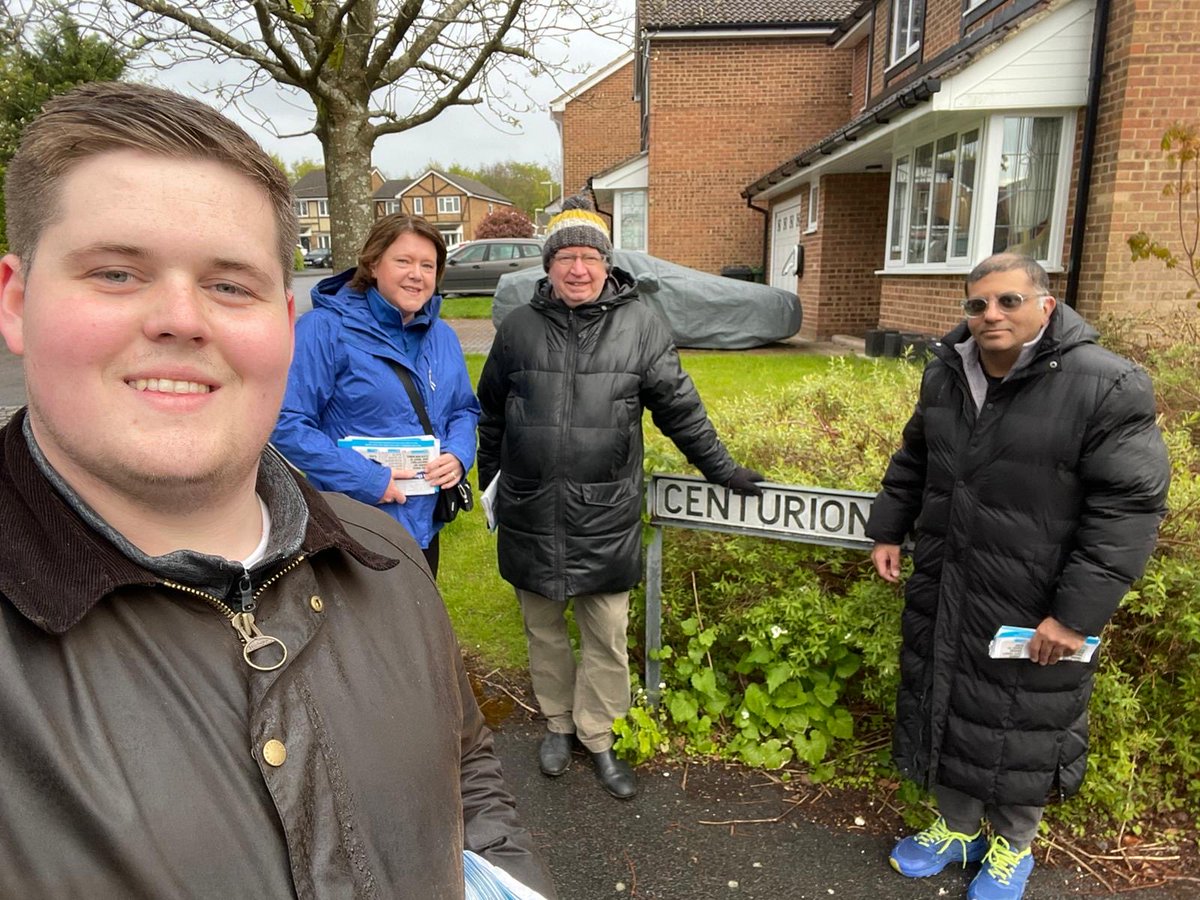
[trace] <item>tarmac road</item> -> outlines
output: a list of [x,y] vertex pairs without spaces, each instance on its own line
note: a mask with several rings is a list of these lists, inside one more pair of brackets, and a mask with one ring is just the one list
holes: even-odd
[[[650,765],[639,768],[640,793],[625,803],[609,797],[596,781],[589,760],[578,751],[567,774],[553,779],[541,775],[535,761],[542,728],[521,714],[502,724],[495,745],[524,824],[533,832],[552,871],[562,900],[845,900],[923,900],[927,898],[963,898],[977,867],[947,870],[931,879],[908,880],[891,870],[886,859],[894,838],[834,831],[805,820],[793,796],[758,772],[717,766]],[[1025,900],[1078,900],[1082,896],[1107,900],[1182,900],[1196,897],[1195,888],[1157,889],[1118,894],[1105,893],[1094,882],[1074,883],[1074,870],[1037,866],[1026,891]],[[870,808],[860,811],[864,819],[872,815]]]

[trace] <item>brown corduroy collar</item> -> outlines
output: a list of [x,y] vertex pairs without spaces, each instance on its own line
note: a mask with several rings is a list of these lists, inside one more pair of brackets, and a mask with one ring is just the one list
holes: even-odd
[[[0,591],[27,619],[47,632],[62,633],[80,621],[94,605],[111,592],[123,586],[158,584],[162,579],[132,561],[79,516],[47,480],[30,453],[21,427],[26,413],[22,409],[0,432],[0,567]],[[302,551],[308,556],[333,548],[344,551],[369,568],[380,571],[395,566],[397,560],[372,552],[351,538],[324,499],[301,478],[296,479],[309,510]]]

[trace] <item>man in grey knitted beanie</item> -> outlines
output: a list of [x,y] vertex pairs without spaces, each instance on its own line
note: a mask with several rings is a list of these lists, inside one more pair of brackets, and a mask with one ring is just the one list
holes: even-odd
[[[478,469],[481,486],[494,481],[500,574],[516,588],[525,624],[532,682],[548,731],[539,749],[539,767],[548,776],[562,775],[569,767],[576,742],[588,752],[603,788],[621,800],[637,793],[636,775],[613,751],[615,720],[627,714],[631,701],[627,640],[629,591],[641,580],[642,417],[648,407],[655,423],[710,481],[740,493],[759,493],[762,476],[735,463],[719,439],[690,378],[683,371],[666,322],[639,299],[634,277],[612,264],[613,249],[607,225],[585,197],[572,197],[550,222],[542,259],[548,276],[540,281],[531,302],[508,315],[498,330],[478,387],[480,406]],[[580,660],[577,666],[563,615],[570,601],[580,633]]]
[[606,261],[608,270],[612,265],[612,246],[607,225],[602,217],[597,214],[591,201],[585,194],[577,194],[563,201],[563,211],[553,217],[547,227],[547,234],[543,248],[543,268],[549,273],[556,252],[567,247],[590,247],[596,249]]

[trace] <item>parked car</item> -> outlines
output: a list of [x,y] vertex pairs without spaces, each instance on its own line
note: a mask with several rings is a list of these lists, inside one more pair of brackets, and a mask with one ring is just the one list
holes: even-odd
[[[637,279],[640,299],[660,314],[671,329],[678,347],[708,349],[748,349],[790,337],[800,330],[802,315],[800,301],[795,293],[769,286],[702,272],[635,251],[615,250],[614,265]],[[493,323],[498,327],[505,316],[517,307],[530,301],[542,272],[538,270],[506,275],[501,279],[492,304]]]
[[542,243],[539,239],[497,238],[476,240],[459,244],[449,250],[445,270],[440,287],[441,294],[493,294],[502,275],[536,267],[537,271],[542,272]]
[[332,253],[330,248],[314,248],[306,252],[304,256],[304,263],[306,267],[313,268],[326,268],[330,267],[332,259]]

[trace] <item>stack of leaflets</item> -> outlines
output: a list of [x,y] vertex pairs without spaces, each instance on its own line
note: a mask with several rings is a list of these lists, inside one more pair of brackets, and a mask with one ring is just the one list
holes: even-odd
[[[989,656],[998,659],[1029,659],[1028,645],[1036,630],[1031,628],[1012,626],[1000,626],[989,644]],[[1070,661],[1089,662],[1100,643],[1099,636],[1086,636],[1084,645],[1072,655],[1062,657],[1062,661]]]
[[495,504],[500,478],[500,472],[498,472],[481,495],[481,501],[485,516],[486,521],[486,525],[489,531],[494,532],[497,527]]
[[396,482],[406,496],[435,494],[439,489],[425,480],[425,467],[440,455],[440,441],[434,436],[428,434],[400,437],[384,437],[348,436],[338,440],[338,446],[352,449],[385,467],[413,470],[417,477]]

